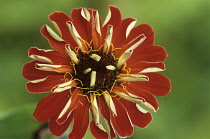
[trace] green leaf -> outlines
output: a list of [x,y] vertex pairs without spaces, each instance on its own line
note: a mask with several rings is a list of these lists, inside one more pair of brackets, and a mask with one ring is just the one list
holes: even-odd
[[40,125],[40,123],[35,120],[32,115],[36,105],[34,104],[26,104],[28,105],[21,106],[5,112],[0,112],[0,138],[3,139],[20,139],[28,139],[32,137],[34,131],[36,131]]

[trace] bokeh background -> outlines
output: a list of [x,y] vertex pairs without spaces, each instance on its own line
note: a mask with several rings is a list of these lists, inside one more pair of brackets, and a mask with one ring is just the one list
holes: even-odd
[[[109,5],[114,5],[120,8],[123,17],[133,17],[139,20],[136,24],[146,23],[151,25],[156,33],[155,44],[160,45],[165,47],[169,56],[166,62],[167,70],[163,73],[170,78],[173,86],[171,93],[166,97],[157,97],[161,108],[155,113],[153,113],[153,121],[147,128],[143,129],[136,128],[133,136],[127,138],[132,139],[210,139],[210,43],[210,0],[59,0],[0,0],[0,94],[0,139],[31,139],[33,135],[45,125],[39,123],[31,116],[37,103],[44,95],[37,95],[26,92],[24,85],[27,81],[22,77],[21,73],[22,65],[31,60],[27,56],[27,50],[34,46],[45,49],[49,49],[50,47],[47,41],[40,33],[40,28],[45,24],[52,25],[48,20],[48,15],[55,11],[62,11],[68,13],[74,8],[82,7],[93,8],[98,10],[103,19],[105,18]],[[84,139],[91,139],[92,137],[88,131]],[[46,139],[56,139],[59,137],[47,136]],[[44,130],[44,134],[49,134],[48,130]]]

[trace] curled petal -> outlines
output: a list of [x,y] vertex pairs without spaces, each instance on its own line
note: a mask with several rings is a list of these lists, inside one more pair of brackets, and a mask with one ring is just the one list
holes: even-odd
[[51,47],[61,52],[65,53],[65,48],[64,47],[66,43],[65,41],[59,41],[52,37],[50,33],[48,32],[47,27],[46,25],[42,27],[41,30],[41,34],[45,37],[46,37],[49,42]]
[[89,112],[90,104],[87,99],[86,97],[81,97],[80,101],[81,103],[82,104],[78,104],[78,105],[74,112],[73,119],[74,117],[74,122],[71,133],[70,133],[68,137],[72,139],[82,139],[84,136],[87,130],[89,122]]
[[40,61],[44,63],[50,64],[54,64],[57,65],[55,64],[68,65],[69,63],[69,57],[68,57],[64,55],[58,51],[54,50],[45,50],[34,47],[31,47],[28,52],[28,56],[31,58],[36,59],[34,60]]
[[51,131],[53,135],[57,136],[61,136],[67,129],[70,125],[71,122],[73,118],[73,111],[70,116],[69,116],[65,122],[66,123],[60,124],[57,123],[58,116],[54,116],[54,117],[50,119],[49,125],[50,131]]
[[91,104],[91,109],[93,116],[94,121],[96,126],[101,130],[105,132],[107,132],[104,128],[100,120],[100,114],[97,102],[96,97],[96,95],[92,94],[90,94]]
[[60,29],[61,35],[63,40],[66,40],[64,41],[72,46],[72,48],[73,48],[77,46],[76,43],[70,33],[66,24],[67,21],[71,21],[70,17],[64,13],[62,12],[56,12],[52,13],[50,16],[49,14],[49,18],[54,24],[55,22],[58,29],[59,31]]
[[101,26],[101,20],[98,14],[98,11],[94,11],[92,15],[92,30],[91,34],[92,36],[93,48],[96,50],[98,50],[102,44],[102,40],[101,29],[100,30]]
[[113,36],[112,39],[112,43],[115,48],[121,48],[125,41],[127,37],[128,34],[129,36],[131,29],[132,31],[132,26],[136,21],[136,19],[132,18],[126,18],[122,20],[121,23],[121,24],[117,30],[113,30],[115,31]]
[[[115,133],[113,129],[113,127],[110,120],[110,113],[111,115],[110,111],[109,107],[108,107],[106,102],[104,98],[105,97],[98,97],[98,102],[100,110],[100,111],[102,115],[106,120],[107,121],[107,125],[108,137],[110,137],[112,139],[116,137]],[[99,131],[103,132],[102,130]]]
[[[90,12],[85,8],[80,9],[81,11],[81,16],[88,21],[90,21],[91,17]],[[71,16],[73,19],[73,14]],[[74,10],[73,9],[73,11],[74,11]],[[77,17],[76,16],[76,18],[77,18]],[[74,21],[75,23],[75,20]]]
[[81,90],[76,88],[73,92],[71,97],[67,102],[65,106],[60,113],[56,122],[59,124],[63,124],[69,117],[71,113],[77,106],[80,100],[82,92]]
[[[143,34],[146,36],[146,40],[141,44],[142,47],[152,45],[154,44],[154,32],[152,28],[152,27],[147,24],[141,24],[137,26],[132,29],[129,34],[125,42],[123,43],[127,44],[128,43],[135,38],[140,35]],[[141,49],[141,47],[137,47],[137,49]]]
[[29,80],[33,80],[42,79],[48,76],[48,75],[52,75],[57,74],[52,72],[46,71],[41,71],[35,68],[35,66],[37,63],[41,63],[40,62],[35,60],[30,62],[29,62],[25,64],[24,65],[22,69],[22,75],[23,75],[25,79]]
[[[147,91],[145,93],[145,90],[141,90],[142,91],[140,92],[135,92],[129,88],[128,87],[126,91],[125,89],[115,86],[117,87],[114,87],[112,91],[120,97],[121,97],[131,102],[141,104],[154,111],[155,112],[158,108],[158,104],[155,98],[151,93]],[[147,111],[139,106],[140,109],[138,109],[142,111],[140,112],[147,113]],[[135,91],[139,91],[141,89],[137,90]],[[129,91],[129,92],[127,91],[128,89]]]
[[73,9],[71,13],[71,17],[75,27],[77,31],[80,35],[85,41],[90,42],[91,40],[91,25],[90,21],[91,19],[92,9],[80,8],[76,9]]
[[46,63],[51,64],[53,64],[52,60],[44,56],[36,55],[30,55],[29,57],[35,60]]
[[149,79],[146,75],[140,74],[120,74],[116,77],[118,78],[117,81],[148,81]]
[[108,134],[102,130],[101,130],[95,123],[93,119],[90,124],[90,128],[91,132],[96,139],[108,139]]
[[[141,44],[145,41],[146,37],[144,34],[141,34],[126,44],[120,49],[117,51],[116,52],[116,57],[122,56],[124,53],[132,51],[138,47],[140,47]],[[142,48],[144,47],[140,48],[140,49],[144,49]]]
[[64,91],[73,87],[78,84],[78,82],[74,80],[71,80],[64,83],[60,84],[59,84],[52,89],[53,93],[63,92]]
[[36,69],[42,70],[45,71],[50,71],[60,73],[72,73],[73,71],[73,67],[70,65],[58,65],[44,64],[36,64]]
[[113,25],[113,28],[116,29],[118,28],[121,21],[121,17],[122,19],[121,14],[121,13],[119,9],[118,8],[113,6],[109,6],[109,10],[104,22],[103,26],[112,25]]
[[110,50],[111,45],[110,47],[113,33],[113,26],[109,25],[111,26],[108,26],[107,33],[105,41],[103,48],[103,52],[107,54]]
[[50,27],[46,25],[46,28],[51,37],[58,41],[64,41],[61,37],[54,32]]
[[71,50],[70,46],[66,46],[65,49],[66,47],[66,51],[69,56],[74,63],[77,64],[79,63],[79,58],[78,60],[77,56],[75,52]]
[[107,105],[114,115],[116,115],[116,109],[114,104],[112,98],[108,92],[104,92],[103,95],[104,98]]
[[133,50],[126,52],[121,55],[118,61],[116,67],[117,65],[117,67],[119,70],[124,63],[125,65],[125,62],[129,59],[132,54],[133,51],[131,51]]
[[138,36],[132,40],[130,40],[132,41],[127,44],[129,45],[125,45],[122,49],[122,50],[125,49],[126,51],[127,52],[131,50],[132,50],[136,49],[139,45],[143,43],[146,38],[147,37],[143,34],[142,34]]
[[68,28],[72,35],[74,39],[79,47],[83,52],[87,52],[88,50],[88,48],[85,42],[81,37],[77,31],[77,30],[74,25],[70,20],[68,23],[67,21],[67,24]]
[[130,71],[131,75],[133,73],[143,73],[158,72],[163,71],[165,70],[165,66],[163,62],[152,62],[140,61],[136,61],[134,65],[134,62],[133,64],[129,64],[128,67],[132,70]]
[[50,75],[45,78],[34,80],[27,83],[26,84],[26,88],[29,92],[36,93],[40,93],[49,92],[53,89],[52,88],[59,84],[64,82],[64,80],[62,80],[63,76],[64,75]]
[[133,97],[129,96],[127,93],[119,92],[115,91],[115,89],[113,89],[113,92],[120,97],[132,102],[137,103],[142,103],[143,102],[143,98]]
[[148,108],[154,111],[158,110],[159,106],[158,108],[158,103],[156,99],[152,93],[139,87],[140,86],[136,86],[133,84],[126,84],[127,88],[127,90],[130,94],[132,96],[133,94],[133,97],[137,97],[136,96],[144,99],[143,103],[142,104],[146,106]]
[[100,17],[98,13],[98,11],[96,11],[94,19],[95,19],[93,26],[94,24],[93,28],[94,26],[98,34],[101,34],[101,28],[100,21]]
[[120,105],[123,105],[126,110],[127,111],[132,123],[138,127],[143,128],[147,127],[150,122],[151,122],[152,118],[151,114],[149,112],[145,113],[141,111],[136,107],[139,105],[128,101],[124,99],[120,99],[120,101],[118,101],[122,104]]
[[115,105],[117,109],[116,110],[117,114],[118,115],[114,116],[111,114],[110,113],[111,121],[111,122],[113,126],[116,131],[120,136],[121,137],[127,137],[132,135],[133,133],[133,126],[132,126],[128,115],[127,114],[126,110],[124,108],[119,102],[118,98],[114,97],[111,99],[113,99],[114,105]]
[[126,39],[135,25],[137,21],[135,20],[133,20],[128,26],[126,30]]

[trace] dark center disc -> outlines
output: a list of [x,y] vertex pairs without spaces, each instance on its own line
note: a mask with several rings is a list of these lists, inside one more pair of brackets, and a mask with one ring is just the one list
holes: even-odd
[[[102,52],[98,51],[92,51],[87,54],[79,53],[78,57],[79,61],[79,63],[75,65],[75,67],[76,73],[72,75],[74,79],[79,79],[81,82],[82,83],[78,86],[82,88],[87,88],[89,89],[85,89],[84,94],[88,92],[89,91],[97,91],[98,93],[102,93],[103,91],[107,91],[111,90],[112,86],[115,85],[116,75],[120,74],[119,73],[119,71],[117,68],[114,70],[109,70],[105,67],[111,65],[115,67],[116,67],[116,60],[112,54],[106,54]],[[91,76],[91,72],[93,71],[96,71],[96,78],[95,85],[92,87],[90,87]],[[95,54],[101,57],[99,61],[97,61],[89,56],[93,55],[91,54]],[[90,67],[91,71],[84,73],[85,70],[89,69]]]

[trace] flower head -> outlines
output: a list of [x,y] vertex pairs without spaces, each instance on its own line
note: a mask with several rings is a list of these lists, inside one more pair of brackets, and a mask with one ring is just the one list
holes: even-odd
[[[165,49],[160,46],[154,45],[154,33],[151,27],[145,23],[134,27],[137,19],[129,18],[122,19],[119,9],[110,5],[108,14],[103,24],[97,10],[83,8],[73,9],[70,16],[62,12],[54,12],[49,17],[56,29],[57,33],[48,26],[44,25],[41,30],[42,35],[47,38],[51,46],[55,50],[44,50],[33,47],[29,49],[29,57],[35,60],[24,65],[22,73],[25,78],[31,81],[26,84],[27,91],[37,93],[52,92],[39,102],[33,115],[39,122],[45,122],[50,120],[49,127],[52,133],[57,136],[62,135],[69,127],[71,128],[69,138],[83,138],[89,125],[92,135],[96,138],[115,138],[117,134],[122,137],[132,136],[133,132],[133,125],[144,129],[152,120],[151,114],[146,110],[149,109],[156,111],[158,108],[158,104],[154,95],[159,96],[164,96],[168,94],[170,90],[170,81],[163,75],[157,72],[165,70],[164,61],[167,56]],[[89,119],[89,112],[91,114]]]

